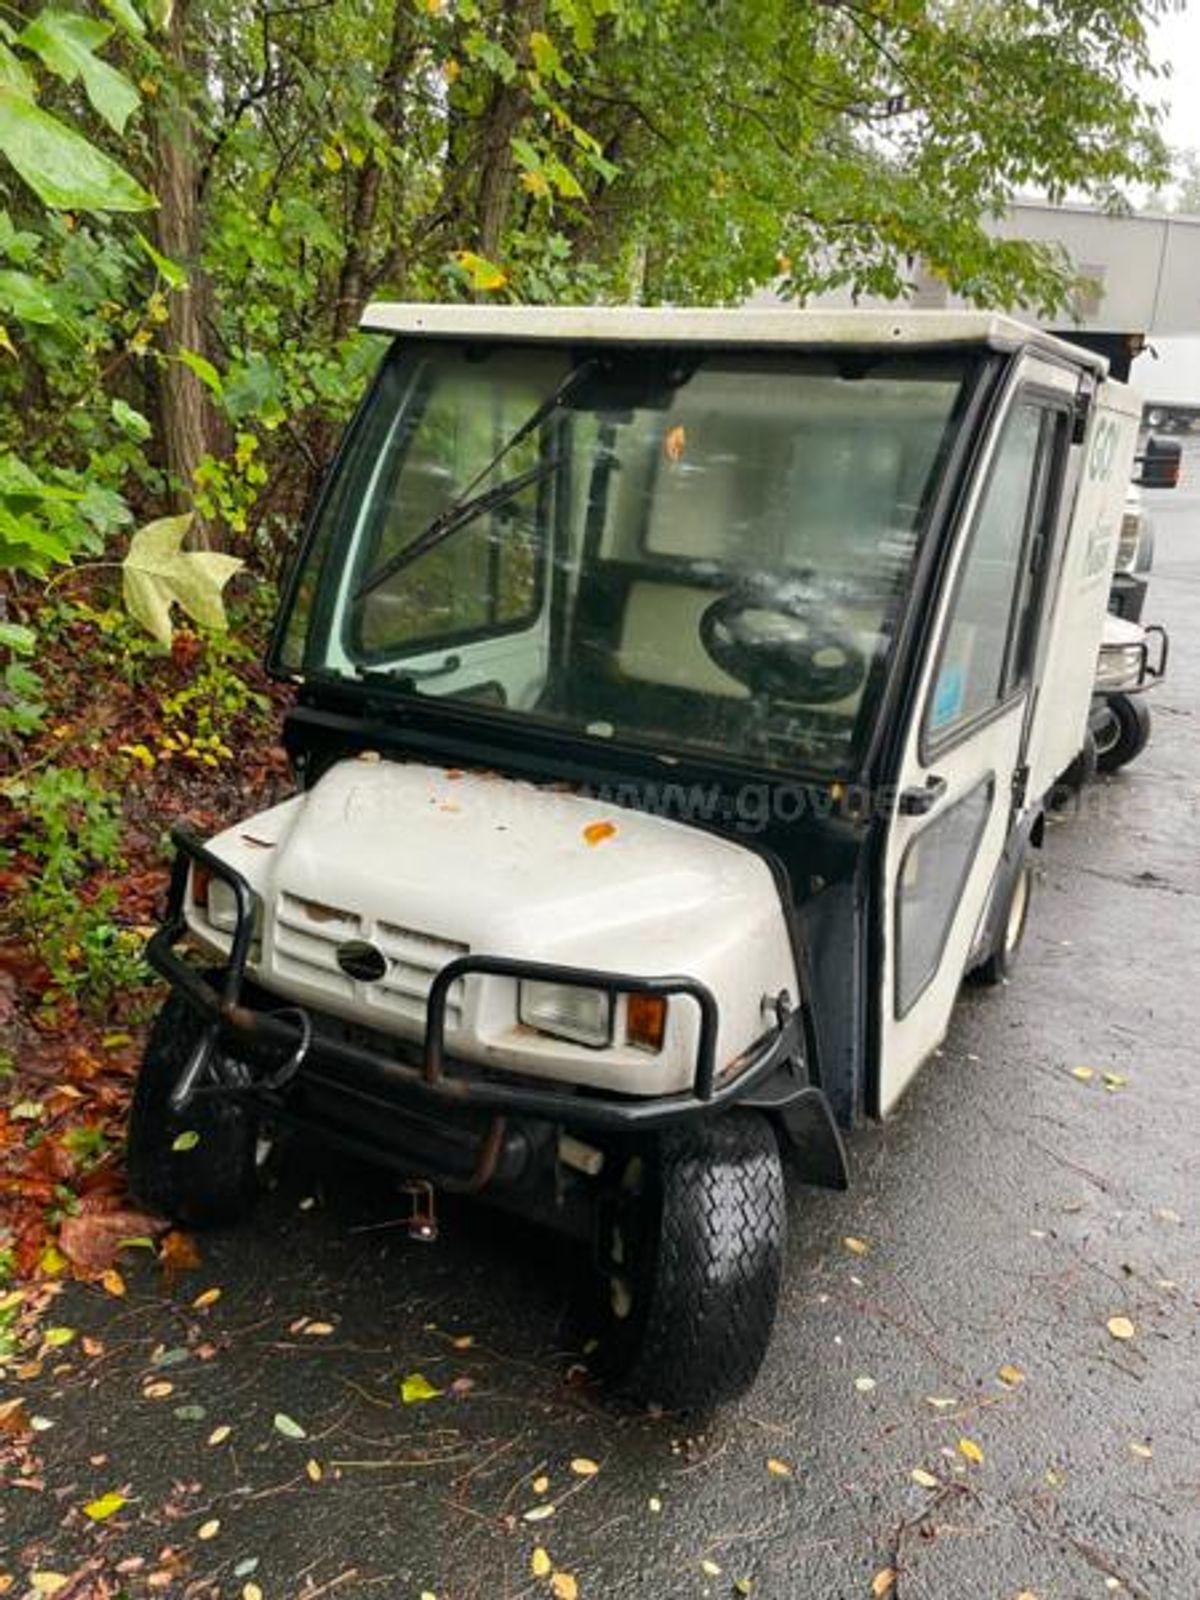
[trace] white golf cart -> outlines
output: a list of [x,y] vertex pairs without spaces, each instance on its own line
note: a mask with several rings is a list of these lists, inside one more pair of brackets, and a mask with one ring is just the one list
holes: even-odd
[[[569,1232],[590,1275],[608,1370],[630,1393],[674,1407],[706,1407],[746,1388],[765,1354],[784,1260],[783,1141],[811,1183],[845,1186],[842,1128],[888,1112],[944,1035],[963,975],[1003,979],[1021,940],[1045,794],[1081,749],[1139,408],[1098,357],[1007,319],[978,313],[827,313],[376,305],[365,326],[393,340],[314,511],[284,599],[270,664],[298,687],[285,732],[298,792],[205,843],[181,830],[167,916],[150,953],[173,987],[151,1036],[130,1122],[130,1174],[143,1199],[190,1223],[231,1219],[253,1200],[262,1129],[291,1124],[429,1186],[470,1190]],[[433,1227],[426,1197],[413,1225]]]

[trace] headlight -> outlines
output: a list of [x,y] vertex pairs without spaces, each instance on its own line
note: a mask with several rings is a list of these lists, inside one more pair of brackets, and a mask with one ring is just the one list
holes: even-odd
[[1103,690],[1114,690],[1137,685],[1142,678],[1143,649],[1140,645],[1113,645],[1100,648],[1095,688]]
[[613,1007],[612,996],[603,990],[535,981],[521,982],[519,993],[519,1015],[521,1022],[545,1034],[595,1048],[602,1048],[611,1043]]
[[1134,570],[1140,541],[1143,513],[1138,509],[1128,509],[1123,513],[1120,530],[1115,565],[1115,570],[1119,572],[1128,572]]
[[208,890],[207,918],[212,926],[222,931],[233,932],[237,924],[237,907],[234,893],[229,884],[214,877],[210,882]]

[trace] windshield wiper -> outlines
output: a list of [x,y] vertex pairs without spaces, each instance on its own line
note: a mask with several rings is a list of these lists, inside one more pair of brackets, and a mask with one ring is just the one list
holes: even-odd
[[557,470],[561,458],[553,458],[497,484],[492,489],[476,494],[475,490],[518,445],[537,429],[568,399],[595,367],[597,359],[589,358],[576,364],[553,391],[500,447],[453,501],[440,512],[417,536],[370,574],[356,589],[352,600],[357,603],[465,524],[503,504],[526,487]]

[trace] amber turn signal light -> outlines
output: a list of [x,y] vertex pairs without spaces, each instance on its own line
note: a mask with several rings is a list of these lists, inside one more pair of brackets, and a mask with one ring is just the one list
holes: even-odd
[[667,1002],[664,997],[648,994],[630,994],[627,999],[626,1022],[626,1038],[628,1043],[656,1053],[662,1049],[665,1033]]

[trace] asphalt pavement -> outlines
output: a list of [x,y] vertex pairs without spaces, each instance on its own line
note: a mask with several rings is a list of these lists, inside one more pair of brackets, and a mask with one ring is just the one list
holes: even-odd
[[[74,1285],[54,1305],[53,1321],[76,1332],[37,1378],[0,1385],[39,1419],[35,1482],[4,1494],[0,1565],[15,1594],[52,1591],[47,1573],[74,1579],[63,1595],[379,1596],[391,1600],[495,1600],[545,1594],[589,1600],[750,1595],[766,1600],[1030,1600],[1195,1600],[1200,1594],[1200,849],[1200,449],[1179,491],[1147,495],[1159,536],[1147,615],[1172,631],[1171,677],[1153,695],[1153,741],[1134,767],[1088,792],[1079,814],[1050,827],[1021,965],[1003,990],[964,993],[947,1043],[886,1126],[853,1137],[854,1188],[846,1197],[793,1188],[789,1269],[775,1340],[754,1391],[698,1434],[675,1419],[619,1412],[580,1379],[587,1358],[568,1315],[569,1259],[552,1239],[465,1201],[444,1204],[438,1243],[410,1242],[390,1180],[294,1155],[251,1223],[201,1240],[202,1264],[167,1286],[151,1263],[130,1266],[125,1298]],[[110,1492],[127,1500],[110,1518],[92,1521],[81,1508]],[[538,1548],[552,1572],[533,1576]]]

